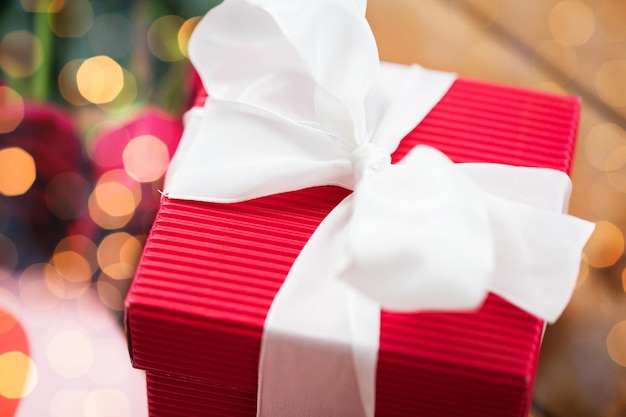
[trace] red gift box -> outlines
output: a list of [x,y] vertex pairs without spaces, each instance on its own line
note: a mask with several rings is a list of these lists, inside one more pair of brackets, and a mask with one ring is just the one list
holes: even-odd
[[[179,416],[254,416],[256,411],[257,371],[264,321],[272,301],[300,250],[323,218],[350,192],[330,185],[275,195],[235,204],[219,204],[163,199],[126,302],[126,322],[133,365],[147,371],[149,409],[152,417]],[[381,311],[381,331],[376,386],[376,416],[525,416],[529,411],[544,322],[491,293],[477,312],[395,314]],[[392,157],[395,163],[417,144],[428,144],[446,153],[455,162],[487,162],[570,170],[580,108],[577,98],[557,96],[459,78],[435,108],[402,142]]]

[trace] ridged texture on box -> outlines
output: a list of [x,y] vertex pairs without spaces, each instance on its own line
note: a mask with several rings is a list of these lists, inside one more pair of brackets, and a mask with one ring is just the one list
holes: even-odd
[[[349,192],[336,187],[320,187],[233,204],[211,204],[163,199],[127,301],[127,322],[134,365],[147,371],[151,417],[196,416],[254,416],[258,359],[263,322],[272,300],[293,261],[318,223]],[[377,374],[377,416],[522,416],[528,409],[544,323],[491,294],[477,313],[421,313],[402,315],[382,312],[380,350]],[[480,161],[553,168],[569,172],[578,118],[578,100],[460,79],[420,125],[406,137],[393,157],[396,162],[419,142],[435,146],[456,161]]]

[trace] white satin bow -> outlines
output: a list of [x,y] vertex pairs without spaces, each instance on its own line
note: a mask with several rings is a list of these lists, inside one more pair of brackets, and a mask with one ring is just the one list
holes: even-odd
[[337,185],[354,190],[323,221],[299,255],[271,307],[265,325],[259,373],[259,415],[373,415],[380,305],[394,311],[470,309],[478,307],[490,290],[534,314],[552,322],[562,313],[573,291],[583,246],[593,229],[589,223],[564,214],[571,185],[566,175],[555,170],[486,164],[455,164],[435,149],[419,145],[399,163],[391,166],[389,157],[403,137],[429,112],[450,86],[455,76],[421,68],[379,63],[374,39],[364,16],[364,0],[226,0],[201,20],[190,41],[190,56],[210,94],[205,106],[187,113],[185,132],[167,175],[165,194],[173,198],[229,203],[320,185]]

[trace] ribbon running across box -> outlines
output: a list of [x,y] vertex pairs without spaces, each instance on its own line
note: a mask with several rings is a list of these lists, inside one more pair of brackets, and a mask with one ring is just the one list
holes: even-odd
[[484,415],[520,416],[528,410],[543,322],[556,320],[567,304],[577,276],[582,248],[592,230],[592,224],[565,214],[570,189],[569,171],[579,105],[575,100],[455,79],[454,74],[379,62],[375,41],[365,18],[365,1],[226,0],[199,23],[190,42],[190,56],[210,96],[204,104],[187,112],[185,132],[167,175],[163,199],[127,301],[127,322],[134,365],[146,370],[152,416],[203,415],[313,416]]

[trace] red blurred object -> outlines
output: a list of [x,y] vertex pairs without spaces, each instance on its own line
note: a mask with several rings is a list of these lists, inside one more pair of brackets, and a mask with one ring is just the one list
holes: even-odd
[[[30,352],[28,340],[26,333],[23,328],[18,319],[11,314],[0,307],[0,356],[8,352],[18,352],[30,357]],[[20,398],[10,398],[0,395],[0,415],[4,417],[12,417],[15,415],[20,403]],[[26,375],[16,375],[9,373],[10,377],[14,378],[18,378],[26,380]],[[1,377],[6,378],[6,374]]]
[[[24,118],[12,132],[0,134],[0,149],[16,147],[22,148],[33,157],[36,167],[36,180],[26,193],[16,196],[0,196],[0,232],[13,241],[18,251],[18,266],[24,267],[31,263],[46,261],[60,240],[74,229],[78,218],[85,212],[88,192],[88,183],[86,179],[86,162],[83,156],[81,143],[72,120],[69,115],[49,104],[38,102],[25,102],[24,107]],[[62,187],[50,188],[51,184],[61,185],[65,178],[74,183],[71,199],[59,199],[57,193]]]
[[[268,308],[298,253],[326,214],[350,192],[337,187],[319,187],[232,204],[214,204],[163,199],[127,300],[126,322],[134,367],[146,369],[151,417],[198,416],[254,416],[256,408],[257,370],[261,336]],[[377,375],[376,416],[487,416],[518,417],[528,415],[543,329],[543,322],[492,294],[476,313],[429,313],[401,314],[381,313],[381,336]],[[405,138],[393,156],[395,163],[417,144],[427,144],[440,149],[456,162],[474,161],[546,167],[569,173],[578,122],[580,104],[577,99],[459,79],[432,112]]]

